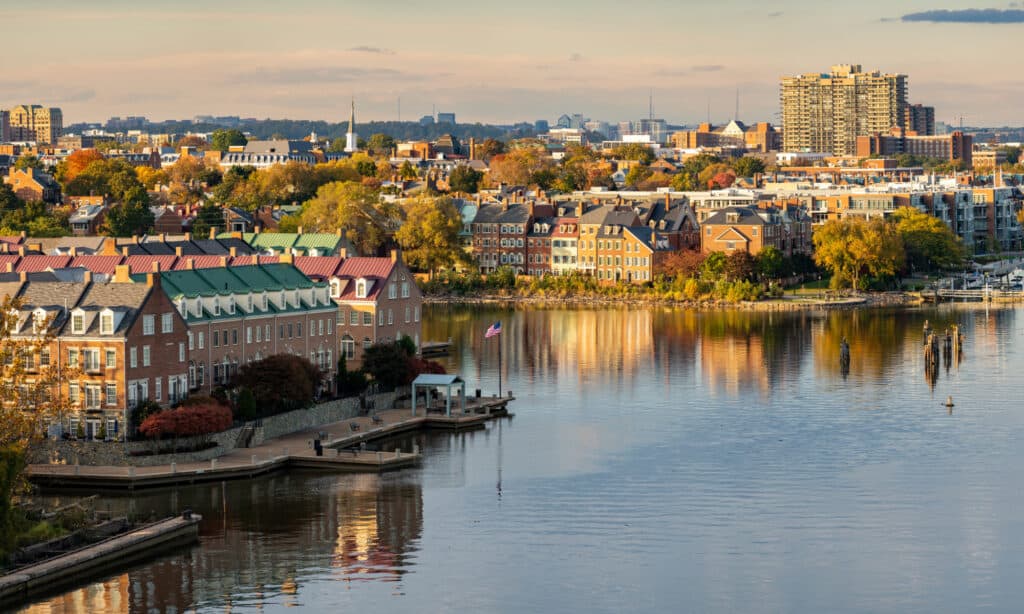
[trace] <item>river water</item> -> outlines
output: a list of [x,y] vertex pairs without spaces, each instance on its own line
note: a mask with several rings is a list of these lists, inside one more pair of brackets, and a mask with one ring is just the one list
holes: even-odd
[[[422,467],[379,476],[286,473],[260,479],[103,499],[98,505],[160,515],[189,507],[204,515],[199,545],[34,604],[29,612],[261,611],[486,612],[907,612],[1020,611],[1024,602],[1024,444],[1021,310],[946,306],[938,309],[815,313],[696,312],[661,308],[555,308],[433,307],[425,311],[424,339],[454,341],[448,367],[463,374],[470,388],[496,393],[500,342],[504,391],[513,390],[515,416],[476,432],[417,437],[426,454]],[[963,355],[927,377],[921,347],[924,320],[939,330],[957,322],[966,336]],[[848,337],[852,356],[847,374],[839,368],[839,343]],[[500,319],[503,333],[485,340],[486,327]]]

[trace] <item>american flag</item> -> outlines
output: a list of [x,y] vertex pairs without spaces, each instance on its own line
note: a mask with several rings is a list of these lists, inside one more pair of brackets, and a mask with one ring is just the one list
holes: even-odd
[[490,326],[487,330],[485,334],[485,338],[490,338],[497,335],[501,333],[501,322],[496,322]]

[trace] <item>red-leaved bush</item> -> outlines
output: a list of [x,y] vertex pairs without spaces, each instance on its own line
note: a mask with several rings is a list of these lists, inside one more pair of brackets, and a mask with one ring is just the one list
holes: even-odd
[[206,435],[223,431],[231,427],[232,423],[232,414],[229,408],[218,404],[211,403],[207,404],[183,406],[177,409],[161,411],[146,418],[138,428],[139,432],[146,437],[157,438],[164,436],[182,437]]

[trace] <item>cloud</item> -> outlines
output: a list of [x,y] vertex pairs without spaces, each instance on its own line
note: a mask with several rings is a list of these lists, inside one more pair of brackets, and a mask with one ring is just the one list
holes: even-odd
[[258,86],[268,84],[298,85],[318,83],[323,84],[342,82],[378,80],[425,80],[429,75],[420,74],[385,68],[371,68],[340,66],[321,66],[301,68],[293,67],[271,68],[259,68],[234,75],[229,79],[234,82]]
[[390,49],[363,45],[348,48],[349,51],[386,55],[393,55],[396,53]]
[[716,72],[724,70],[725,67],[721,65],[697,65],[690,68],[695,72]]
[[907,14],[901,17],[903,22],[963,23],[1004,24],[1024,23],[1024,10],[1016,9],[967,9],[957,10],[939,9]]
[[583,56],[579,53],[574,52],[569,55],[568,60],[568,61],[573,62],[579,62],[583,60]]

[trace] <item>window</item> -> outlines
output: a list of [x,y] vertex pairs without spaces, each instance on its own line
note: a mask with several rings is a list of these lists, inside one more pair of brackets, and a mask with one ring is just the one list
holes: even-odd
[[324,321],[322,318],[318,323],[318,334],[319,336],[323,336],[324,332]]
[[296,337],[302,338],[302,323],[300,323],[302,322],[296,323]]
[[379,327],[384,325],[385,314],[382,308],[378,313],[378,323]]
[[163,313],[161,320],[161,333],[169,333],[173,332],[173,313]]
[[116,350],[112,349],[106,349],[105,352],[105,367],[109,369],[116,368]]
[[48,367],[50,364],[50,350],[47,348],[45,348],[40,351],[39,359],[39,363],[41,367]]
[[371,346],[371,341],[369,337],[364,337],[363,344],[363,348],[368,350]]
[[264,339],[269,342],[271,339],[271,328],[269,324],[266,324],[264,330]]
[[350,313],[350,326],[359,326],[359,312],[353,309]]
[[198,346],[199,350],[204,349],[205,342],[204,335],[205,337],[204,332],[200,331],[198,334]]
[[421,307],[417,306],[414,309],[414,321],[419,323],[420,319],[420,308]]
[[143,335],[151,335],[155,334],[155,316],[151,314],[143,316]]
[[328,336],[333,334],[334,324],[334,320],[330,318],[327,321],[327,332]]
[[219,347],[220,331],[219,331],[214,330],[212,334],[212,347],[216,348]]
[[158,377],[154,379],[154,401],[162,401],[162,378]]
[[285,335],[285,326],[286,325],[283,324],[279,325],[279,339],[284,339]]
[[288,337],[289,339],[293,338],[293,334],[294,330],[293,325],[292,323],[288,323],[287,327],[288,331]]
[[246,342],[247,344],[251,344],[253,340],[252,331],[252,327],[247,325],[246,330]]
[[190,330],[187,334],[188,346],[189,350],[191,351],[195,349],[194,346],[194,339],[193,335],[191,331]]
[[258,344],[262,341],[262,330],[260,326],[256,326],[255,329],[255,339]]
[[393,299],[397,298],[397,287],[394,281],[389,284],[388,297],[389,299]]
[[409,306],[405,306],[405,322],[409,324],[411,317],[411,310]]
[[332,298],[339,298],[341,294],[341,284],[340,280],[336,279],[332,279],[330,282],[330,293]]
[[142,367],[148,367],[151,365],[150,346],[146,345],[142,347]]
[[84,370],[94,372],[100,370],[100,354],[98,349],[85,349],[82,353],[83,366]]
[[144,379],[139,382],[139,400],[147,400],[150,398],[148,389],[149,387],[149,379]]
[[77,349],[68,349],[68,359],[67,363],[69,368],[77,368],[79,365],[79,353]]
[[410,296],[409,287],[409,282],[403,281],[401,285],[401,294],[402,298],[407,298]]
[[[105,383],[105,404],[109,406],[115,406],[117,403],[117,387],[116,383]],[[110,434],[108,431],[108,435]]]
[[129,366],[133,369],[137,367],[137,348],[132,346],[129,350]]
[[367,326],[371,326],[372,324],[372,314],[369,312],[363,312],[363,325]]
[[78,383],[71,382],[73,383],[69,383],[68,390],[68,398],[70,403],[75,404],[79,403],[80,397],[80,388]]
[[106,335],[113,334],[113,313],[102,313],[100,317],[100,333]]
[[367,285],[365,280],[359,279],[356,283],[356,298],[366,298],[367,294]]
[[101,404],[101,390],[99,385],[88,384],[85,388],[85,407],[88,409],[99,409]]
[[84,333],[84,314],[80,312],[77,312],[72,315],[72,333],[77,334]]
[[[238,329],[236,328],[237,329],[232,329],[232,344],[237,346],[238,342]],[[225,341],[226,343],[226,338]]]
[[389,308],[387,314],[387,321],[388,325],[392,325],[393,323],[393,310]]
[[185,342],[179,342],[178,346],[179,362],[185,362]]
[[343,336],[341,343],[342,355],[345,359],[350,360],[354,358],[355,350],[355,340],[347,334]]

